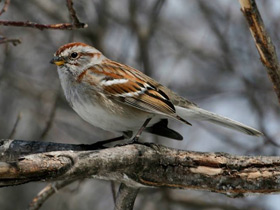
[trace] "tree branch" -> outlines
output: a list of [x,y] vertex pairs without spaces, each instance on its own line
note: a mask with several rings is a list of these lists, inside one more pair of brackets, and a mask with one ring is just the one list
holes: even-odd
[[[5,0],[4,3],[4,4],[1,10],[0,11],[0,16],[5,12],[7,11],[10,3],[10,0]],[[1,3],[1,0],[0,1]]]
[[118,193],[116,202],[114,210],[132,210],[134,205],[135,200],[139,190],[139,188],[129,187],[122,183],[119,188],[119,192]]
[[36,23],[28,21],[14,21],[4,20],[0,20],[0,25],[7,26],[22,27],[26,27],[35,28],[41,30],[47,29],[62,30],[69,30],[81,28],[87,28],[87,24],[83,23],[80,22],[73,7],[73,3],[72,0],[66,0],[67,7],[69,11],[70,16],[73,21],[73,24],[69,23],[65,23],[49,24],[44,24]]
[[5,37],[1,36],[0,39],[0,44],[9,43],[9,42],[13,44],[15,46],[21,43],[21,40],[19,39],[9,39]]
[[40,208],[46,200],[59,190],[64,187],[70,184],[76,180],[64,180],[66,181],[57,182],[48,184],[45,188],[41,190],[35,198],[34,197],[32,201],[29,205],[28,210],[36,210],[40,209]]
[[260,193],[265,194],[275,192],[280,192],[280,157],[260,157],[236,156],[223,153],[206,153],[178,150],[165,147],[160,145],[150,144],[145,145],[139,144],[135,144],[99,150],[93,150],[85,151],[86,145],[57,144],[59,143],[14,140],[0,140],[0,187],[22,184],[33,181],[47,181],[70,180],[89,178],[94,178],[117,181],[123,183],[127,186],[136,188],[143,187],[165,187],[181,189],[193,189],[206,190],[219,193],[223,193],[229,196],[240,196],[249,193]]
[[273,84],[274,89],[278,98],[280,104],[280,67],[275,48],[266,30],[261,16],[258,10],[255,0],[239,0],[241,7],[241,9],[249,25],[250,30],[253,37],[262,62],[265,66],[268,74]]
[[76,12],[73,7],[73,3],[72,0],[66,0],[66,2],[69,12],[71,19],[72,19],[75,26],[78,26],[82,24],[84,25],[84,24],[80,22],[76,14]]
[[0,20],[0,25],[8,26],[21,27],[28,27],[37,29],[42,30],[46,29],[63,30],[70,30],[78,28],[86,28],[87,26],[87,24],[80,23],[82,24],[78,26],[70,23],[66,23],[48,24],[41,24],[28,21],[24,22],[25,21],[16,21]]

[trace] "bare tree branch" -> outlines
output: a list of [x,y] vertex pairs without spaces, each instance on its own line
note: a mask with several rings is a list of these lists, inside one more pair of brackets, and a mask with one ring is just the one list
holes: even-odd
[[64,180],[66,181],[57,182],[48,184],[46,187],[41,190],[38,194],[32,201],[29,205],[28,210],[36,210],[40,209],[40,208],[46,200],[50,197],[60,189],[70,184],[76,180]]
[[17,116],[17,118],[14,125],[12,130],[8,138],[10,138],[8,139],[14,138],[15,132],[16,134],[16,129],[21,118],[21,114],[20,112]]
[[120,186],[116,201],[115,208],[113,209],[118,210],[132,210],[134,205],[135,200],[139,190],[139,188],[129,187],[122,183]]
[[45,138],[50,130],[52,126],[55,116],[57,105],[58,99],[58,95],[57,92],[54,100],[54,104],[53,105],[47,121],[46,124],[45,128],[44,128],[42,133],[40,137],[40,139],[45,139]]
[[156,31],[159,20],[159,15],[161,10],[163,6],[166,1],[164,0],[157,0],[154,4],[152,9],[150,13],[149,24],[147,27],[142,27],[139,23],[137,19],[138,5],[141,1],[133,0],[129,2],[130,21],[130,25],[132,30],[136,35],[138,40],[140,56],[142,62],[144,67],[144,70],[146,74],[151,75],[151,68],[152,68],[150,59],[149,50],[149,43],[152,37],[154,32]]
[[65,23],[49,24],[44,24],[36,23],[28,21],[14,21],[4,20],[0,20],[0,25],[7,26],[22,27],[26,27],[35,28],[41,30],[47,29],[62,30],[69,30],[81,28],[87,28],[87,24],[83,23],[80,22],[73,7],[73,3],[72,0],[66,0],[66,1],[70,16],[72,19],[73,20],[73,24],[69,23]]
[[275,48],[266,30],[261,16],[258,10],[255,0],[239,0],[241,7],[241,9],[249,25],[250,30],[253,37],[262,62],[266,67],[267,72],[273,84],[279,102],[280,104],[280,67]]
[[42,30],[46,29],[63,30],[70,30],[80,28],[86,28],[87,26],[86,24],[82,24],[78,26],[70,23],[66,23],[48,24],[41,24],[28,21],[25,22],[21,21],[16,21],[0,20],[0,25],[8,26],[23,27],[28,27],[37,29]]
[[59,143],[13,140],[1,140],[0,145],[0,187],[22,184],[33,181],[46,181],[69,180],[88,178],[94,178],[117,181],[134,188],[145,187],[165,187],[181,189],[193,189],[206,190],[219,193],[223,193],[229,196],[241,196],[248,193],[260,193],[264,194],[276,192],[280,192],[280,157],[259,157],[237,156],[221,153],[206,153],[186,151],[173,149],[158,145],[152,144],[143,145],[135,144],[100,150],[93,150],[85,151],[86,145],[57,144]]
[[[9,6],[10,2],[10,0],[5,0],[4,3],[3,7],[0,11],[0,16],[5,12],[6,12]],[[1,0],[0,1],[1,3]]]
[[78,26],[82,24],[82,25],[84,24],[80,22],[76,14],[76,12],[73,7],[73,4],[72,0],[66,0],[66,2],[69,12],[70,16],[72,19],[75,26]]
[[9,39],[5,37],[1,36],[0,39],[0,44],[9,43],[9,42],[13,44],[15,46],[21,43],[21,40],[19,39]]
[[116,185],[115,182],[111,181],[110,187],[111,187],[112,196],[113,198],[114,204],[116,204],[117,194],[117,192],[115,186]]

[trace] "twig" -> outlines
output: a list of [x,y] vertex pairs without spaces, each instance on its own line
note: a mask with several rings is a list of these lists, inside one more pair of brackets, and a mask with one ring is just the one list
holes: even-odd
[[47,24],[41,24],[28,21],[25,22],[21,21],[16,21],[0,20],[0,25],[8,26],[21,27],[28,27],[37,29],[42,30],[46,29],[61,30],[70,30],[80,28],[86,28],[87,26],[87,24],[81,23],[79,25],[75,25],[68,23]]
[[7,26],[22,27],[26,27],[35,28],[41,30],[47,29],[60,30],[69,30],[81,28],[87,28],[88,26],[87,24],[83,23],[81,23],[77,17],[76,13],[73,7],[73,3],[72,0],[66,0],[67,5],[71,19],[73,20],[73,24],[69,23],[65,23],[49,24],[44,24],[36,23],[28,21],[14,21],[4,20],[0,20],[0,25]]
[[9,43],[9,42],[13,44],[15,46],[21,43],[21,40],[19,39],[8,39],[5,37],[0,37],[0,44]]
[[[0,12],[0,16],[5,12],[6,12],[10,3],[10,0],[5,0],[4,5]],[[1,0],[0,1],[1,3]]]
[[132,210],[134,205],[135,200],[139,190],[139,188],[135,188],[124,185],[126,184],[121,183],[117,197],[117,198],[114,210]]
[[261,16],[258,10],[255,0],[239,0],[241,7],[241,9],[249,25],[250,30],[255,42],[258,51],[260,56],[260,59],[265,66],[268,74],[272,83],[280,104],[280,67],[275,48],[266,30]]
[[153,7],[150,14],[150,19],[149,23],[150,23],[148,31],[149,36],[152,36],[156,30],[157,28],[157,26],[159,22],[159,16],[163,6],[166,2],[166,0],[157,0],[153,6]]
[[164,0],[157,0],[154,4],[152,10],[150,14],[149,23],[148,27],[146,28],[141,27],[141,26],[137,20],[137,10],[138,8],[137,1],[133,0],[131,0],[129,4],[130,20],[131,29],[136,33],[138,41],[140,56],[141,60],[143,64],[145,73],[149,75],[151,75],[151,63],[149,53],[149,47],[150,41],[152,37],[158,26],[158,20],[160,12],[163,6],[166,1]]
[[16,129],[21,118],[21,114],[20,112],[17,116],[17,118],[14,125],[12,130],[8,138],[10,139],[14,138],[15,132],[16,134]]
[[57,102],[58,100],[58,94],[56,94],[55,99],[55,101],[51,110],[48,121],[47,120],[46,126],[43,131],[40,138],[44,139],[47,135],[52,126],[54,119],[56,111]]
[[73,7],[73,3],[72,0],[66,0],[66,2],[69,12],[71,19],[72,19],[75,26],[80,26],[78,25],[84,24],[80,22],[76,14],[76,12]]
[[114,203],[115,204],[116,204],[117,192],[115,188],[115,182],[111,181],[110,184],[112,195]]
[[43,205],[45,201],[59,190],[64,187],[74,182],[76,180],[64,180],[66,181],[57,182],[49,184],[40,191],[37,196],[33,198],[33,199],[29,205],[28,209],[26,210],[37,210]]

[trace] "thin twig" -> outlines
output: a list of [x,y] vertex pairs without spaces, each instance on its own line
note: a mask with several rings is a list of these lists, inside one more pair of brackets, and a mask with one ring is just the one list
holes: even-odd
[[17,118],[14,125],[12,130],[8,138],[10,139],[14,138],[15,132],[16,134],[16,129],[21,118],[21,114],[20,112],[17,116]]
[[280,104],[280,67],[275,48],[272,42],[270,37],[265,29],[265,27],[261,16],[258,10],[257,4],[256,4],[255,0],[239,0],[241,7],[241,9],[249,25],[250,30],[255,42],[255,44],[260,55],[260,59],[265,66],[268,74],[272,83]]
[[65,23],[49,24],[43,24],[27,21],[14,21],[4,20],[0,20],[0,25],[7,26],[22,27],[26,27],[35,28],[41,30],[47,29],[62,30],[69,30],[81,28],[87,28],[88,26],[87,24],[83,23],[81,23],[77,17],[76,13],[73,7],[73,3],[72,0],[66,0],[66,1],[70,16],[72,18],[73,22],[73,24],[69,23]]
[[24,22],[25,21],[16,21],[0,20],[0,25],[6,26],[23,27],[28,27],[37,29],[42,30],[46,29],[63,30],[70,30],[80,28],[86,28],[87,26],[87,24],[81,23],[79,25],[75,25],[68,23],[47,24],[41,24],[28,21]]
[[74,182],[76,180],[64,180],[64,181],[53,183],[48,184],[48,185],[41,190],[36,197],[35,196],[29,205],[30,206],[26,209],[29,210],[38,210],[44,203],[50,197],[57,192],[58,192],[58,190]]
[[58,94],[56,94],[55,101],[51,110],[48,121],[47,120],[46,126],[41,135],[41,139],[44,139],[47,135],[52,126],[54,119],[56,111],[57,104],[58,98]]
[[[6,12],[10,3],[10,0],[5,0],[4,5],[0,12],[0,16],[5,12]],[[0,1],[1,3],[1,0]]]
[[11,43],[15,46],[21,43],[21,40],[19,39],[9,39],[5,37],[0,37],[0,44]]
[[129,5],[130,19],[130,24],[131,28],[133,31],[137,36],[138,42],[141,61],[143,64],[145,73],[149,75],[151,75],[151,62],[149,54],[150,53],[149,48],[150,41],[152,37],[158,26],[158,20],[160,12],[163,6],[166,1],[164,0],[159,0],[155,2],[152,9],[150,14],[149,23],[150,23],[147,28],[142,27],[140,23],[138,22],[137,17],[138,8],[137,1],[133,0],[131,0]]
[[113,198],[114,204],[116,204],[117,193],[115,187],[115,183],[116,182],[112,181],[111,180],[110,185]]
[[73,24],[76,26],[80,26],[78,25],[82,24],[79,20],[76,14],[76,12],[73,7],[73,3],[72,0],[66,0],[66,2],[69,12],[70,16],[73,21]]

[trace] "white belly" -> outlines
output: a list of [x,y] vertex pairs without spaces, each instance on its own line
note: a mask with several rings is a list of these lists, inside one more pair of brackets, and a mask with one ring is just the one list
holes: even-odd
[[137,112],[134,112],[134,108],[123,106],[125,107],[119,107],[114,110],[109,109],[105,107],[99,106],[101,105],[97,103],[87,102],[81,103],[78,101],[72,102],[73,108],[84,120],[93,125],[108,131],[121,133],[125,131],[132,131],[134,135],[141,127],[147,118],[153,118],[148,126],[150,126],[159,121],[160,119],[159,117],[153,117],[155,115],[147,113],[141,111]]
[[141,127],[146,119],[153,117],[148,126],[160,121],[160,116],[154,117],[154,114],[148,113],[129,106],[129,105],[114,103],[111,100],[104,97],[102,101],[106,101],[105,105],[96,97],[94,97],[94,91],[89,93],[88,87],[81,86],[78,84],[74,84],[64,78],[64,77],[68,76],[59,72],[60,77],[62,86],[67,100],[75,111],[86,121],[91,124],[95,126],[111,132],[116,132],[121,133],[127,131],[131,131],[135,134]]
[[124,119],[117,115],[112,114],[114,113],[109,113],[98,105],[84,104],[73,104],[74,109],[84,120],[97,127],[110,131],[120,132],[128,130],[133,130],[140,126],[138,120],[132,118],[128,119],[126,118]]

